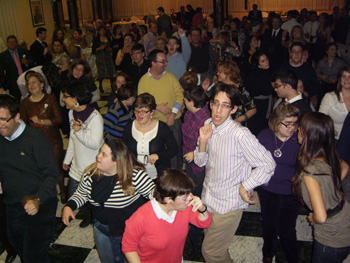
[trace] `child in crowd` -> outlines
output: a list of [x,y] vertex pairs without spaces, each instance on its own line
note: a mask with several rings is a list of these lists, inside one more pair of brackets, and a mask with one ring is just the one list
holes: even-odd
[[[191,177],[195,184],[195,186],[192,191],[193,195],[200,197],[202,190],[204,178],[204,167],[198,167],[194,162],[194,151],[197,145],[197,141],[199,134],[199,128],[203,126],[205,121],[210,118],[210,114],[205,91],[201,86],[193,86],[184,90],[184,103],[187,109],[187,111],[184,116],[184,121],[182,125],[183,143],[182,151],[186,164],[186,173]],[[195,226],[191,225],[189,232],[189,236],[193,246],[193,251],[199,250],[198,241],[202,233],[202,229]]]

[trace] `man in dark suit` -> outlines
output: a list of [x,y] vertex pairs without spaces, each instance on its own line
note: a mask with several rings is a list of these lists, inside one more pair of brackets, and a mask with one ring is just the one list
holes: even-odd
[[273,72],[275,72],[280,68],[283,63],[283,59],[286,53],[286,49],[282,46],[281,41],[282,37],[281,20],[280,16],[278,15],[277,15],[272,18],[272,28],[266,30],[264,34],[261,39],[261,50],[266,54],[270,61],[270,67]]
[[186,20],[186,15],[185,6],[180,6],[180,11],[176,13],[178,23],[180,23],[182,27],[183,28],[184,28],[186,23],[185,24]]
[[301,96],[303,95],[298,93],[298,79],[297,74],[292,71],[288,70],[287,71],[281,72],[275,77],[275,82],[274,89],[278,96],[294,106],[299,109],[300,113],[299,121],[303,116],[303,115],[307,113],[312,111],[308,101]]
[[51,62],[52,58],[52,57],[48,49],[48,45],[47,44],[44,40],[46,39],[47,35],[47,31],[44,27],[40,27],[36,30],[36,34],[37,38],[31,46],[30,51],[34,59],[35,63],[37,66],[42,65],[46,62]]
[[35,65],[33,63],[31,60],[31,55],[27,50],[23,49],[18,49],[18,44],[16,36],[12,35],[7,37],[7,47],[9,48],[0,54],[0,69],[1,73],[6,79],[6,83],[4,87],[9,90],[9,93],[19,100],[21,98],[21,94],[19,89],[17,85],[17,80],[20,74],[21,74]]
[[262,16],[262,12],[259,10],[257,10],[258,7],[255,3],[253,6],[253,10],[249,12],[248,16],[248,20],[251,22],[251,26],[253,30],[253,32],[256,32],[259,27],[259,26],[263,21]]

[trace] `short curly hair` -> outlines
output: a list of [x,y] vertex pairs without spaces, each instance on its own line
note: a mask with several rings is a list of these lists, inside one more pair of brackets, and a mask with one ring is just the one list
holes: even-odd
[[81,105],[86,105],[91,103],[92,94],[88,89],[85,83],[81,81],[77,80],[72,80],[64,90],[64,92],[77,99],[77,102]]

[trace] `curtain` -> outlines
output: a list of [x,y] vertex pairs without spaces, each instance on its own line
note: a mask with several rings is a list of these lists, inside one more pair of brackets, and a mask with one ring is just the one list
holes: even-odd
[[158,7],[162,6],[164,9],[166,14],[170,14],[171,9],[174,9],[178,13],[180,6],[185,6],[190,3],[195,10],[197,6],[198,7],[202,7],[204,13],[213,13],[213,0],[170,0],[172,1],[156,0],[113,0],[113,12],[115,17],[134,16],[155,15]]
[[[199,7],[203,7],[203,12],[209,14],[213,12],[213,0],[170,0],[166,1],[162,0],[113,0],[113,11],[115,17],[134,16],[142,16],[152,14],[156,14],[156,9],[160,6],[164,7],[165,13],[170,14],[171,9],[175,9],[175,13],[179,11],[180,6],[186,6],[187,4],[191,4],[193,8]],[[266,11],[280,11],[284,10],[286,11],[295,9],[300,11],[303,7],[309,10],[332,10],[333,7],[337,5],[343,8],[346,0],[307,0],[309,1],[301,0],[247,0],[248,4],[248,10],[244,9],[245,0],[229,0],[228,5],[228,9],[229,13],[238,12],[247,12],[252,9],[252,4],[257,4],[259,10]]]
[[14,35],[18,37],[18,29],[16,16],[15,7],[15,1],[1,0],[0,1],[0,36],[3,40],[6,46],[6,39],[8,35]]
[[302,0],[247,0],[248,4],[248,10],[244,10],[244,0],[240,0],[238,1],[229,1],[229,12],[236,12],[252,10],[252,5],[257,4],[259,10],[264,11],[283,11],[281,10],[287,11],[296,9],[300,11],[302,8],[306,8],[309,10],[332,10],[333,6],[338,6],[342,7],[345,6],[345,0],[306,0],[308,1]]

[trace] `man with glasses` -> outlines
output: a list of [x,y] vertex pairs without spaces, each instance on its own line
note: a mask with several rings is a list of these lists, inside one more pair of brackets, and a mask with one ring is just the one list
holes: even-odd
[[320,91],[321,87],[317,76],[314,68],[308,63],[303,63],[303,53],[304,49],[303,45],[299,42],[293,42],[289,49],[290,55],[290,59],[288,63],[279,71],[281,72],[287,70],[294,72],[297,76],[297,78],[301,79],[304,85],[305,92],[304,93],[306,96],[312,103],[316,108],[317,104],[317,95]]
[[229,254],[228,250],[237,229],[243,213],[243,209],[247,208],[249,204],[254,204],[258,202],[253,198],[253,189],[268,182],[274,172],[275,164],[270,152],[263,147],[249,130],[233,120],[230,116],[235,113],[241,104],[239,91],[233,86],[222,83],[218,83],[214,88],[210,106],[212,111],[211,116],[199,130],[199,142],[194,154],[194,162],[200,167],[205,166],[205,177],[203,186],[202,197],[203,202],[207,205],[208,210],[212,213],[212,224],[209,228],[204,230],[205,235],[202,247],[202,253],[207,263],[212,263],[217,262],[224,263],[233,262]]
[[165,70],[167,64],[167,56],[161,50],[157,49],[151,52],[148,57],[151,64],[151,66],[146,74],[140,79],[138,87],[138,94],[146,93],[146,92],[154,96],[157,104],[156,111],[152,117],[167,123],[173,133],[178,145],[179,154],[170,161],[173,168],[182,169],[181,144],[182,146],[181,125],[181,112],[183,101],[183,91],[177,78],[171,73]]
[[59,175],[57,164],[51,144],[49,142],[42,133],[20,120],[19,107],[18,101],[10,95],[2,94],[0,98],[0,179],[4,197],[3,201],[6,206],[7,225],[8,239],[20,257],[22,262],[49,262],[48,253],[53,236],[55,219],[56,219],[57,197],[56,183],[58,183]]
[[289,70],[278,74],[275,79],[274,87],[275,91],[276,92],[278,97],[285,100],[285,101],[290,103],[294,106],[299,109],[300,113],[300,118],[298,119],[301,119],[303,115],[307,113],[312,111],[310,106],[307,100],[302,97],[302,94],[299,93],[297,89],[298,81],[297,75],[293,72]]

